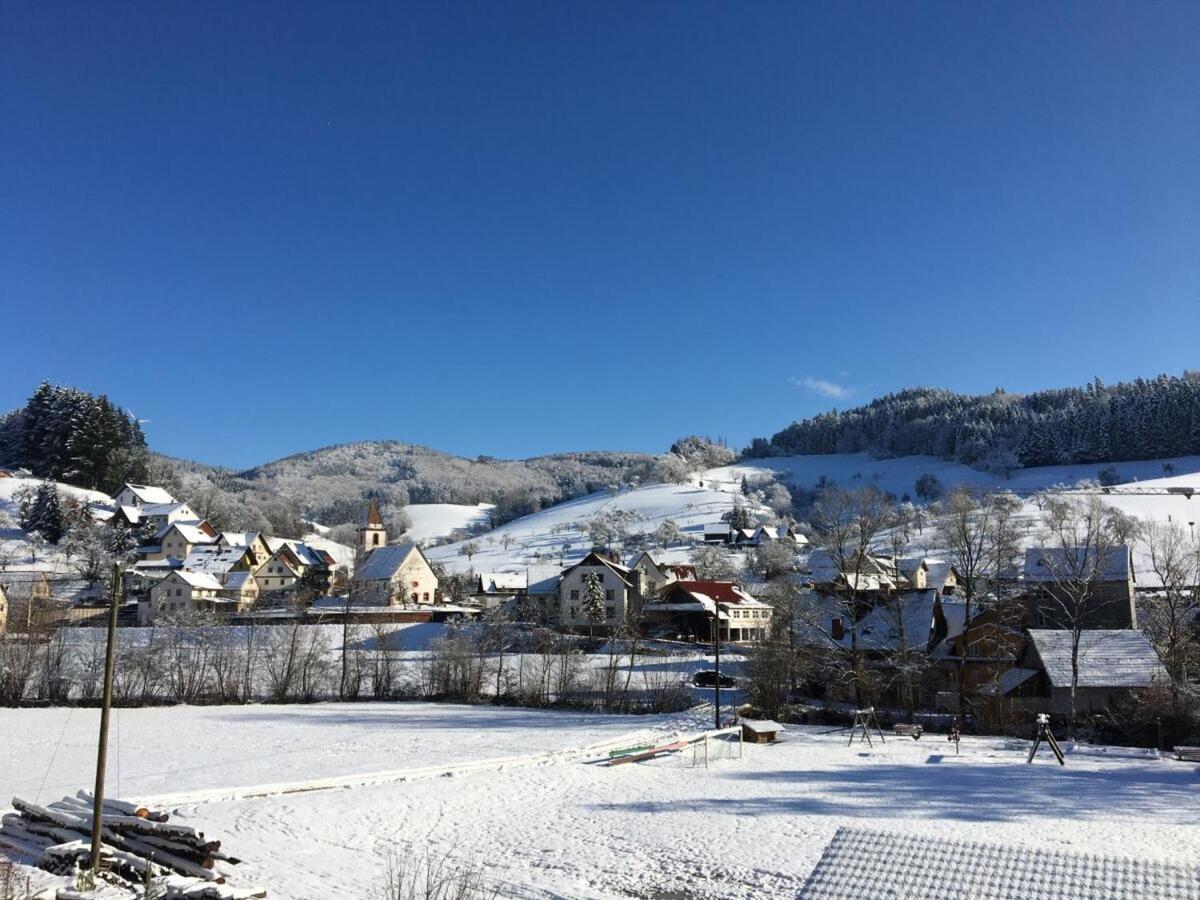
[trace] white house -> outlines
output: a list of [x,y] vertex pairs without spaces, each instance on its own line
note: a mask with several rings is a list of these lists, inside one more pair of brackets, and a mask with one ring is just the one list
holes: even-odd
[[153,624],[157,618],[164,615],[173,616],[211,608],[211,602],[218,599],[222,586],[215,576],[205,573],[178,570],[170,573],[149,591],[149,610],[139,610],[139,619],[144,624]]
[[159,530],[156,536],[157,544],[146,552],[144,558],[149,561],[169,558],[182,559],[186,558],[196,546],[217,544],[218,533],[206,520],[198,523],[176,521]]
[[126,483],[114,498],[115,506],[120,507],[130,507],[139,508],[152,505],[170,504],[175,502],[175,498],[167,491],[161,487],[145,485]]
[[[630,607],[634,586],[630,569],[593,551],[578,563],[563,571],[559,584],[559,619],[563,628],[590,629],[596,626],[610,628],[623,624],[631,612]],[[592,576],[597,578],[604,593],[604,621],[594,622],[588,618],[584,605],[587,580]]]

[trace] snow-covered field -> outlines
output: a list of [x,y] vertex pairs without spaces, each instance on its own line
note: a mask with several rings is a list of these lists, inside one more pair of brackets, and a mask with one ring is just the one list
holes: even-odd
[[420,544],[448,536],[457,529],[471,529],[489,522],[488,511],[493,508],[493,504],[483,503],[472,505],[441,503],[431,504],[411,504],[403,507],[412,525],[403,538]]
[[[615,768],[594,764],[605,752],[547,755],[558,751],[706,728],[712,711],[650,718],[427,704],[346,704],[124,710],[114,724],[109,786],[127,797],[162,798],[176,810],[175,818],[219,837],[244,860],[236,881],[266,885],[274,898],[371,896],[391,850],[429,845],[458,859],[485,862],[488,876],[505,897],[779,897],[795,895],[838,825],[854,824],[923,834],[1200,863],[1200,777],[1195,766],[1156,758],[1139,751],[1079,747],[1061,769],[1047,757],[1027,767],[1024,742],[967,737],[959,757],[938,735],[846,747],[846,734],[793,726],[775,746],[745,746],[743,757],[714,759],[709,769],[693,766],[691,753]],[[91,784],[97,712],[93,710],[0,710],[0,796],[49,799]],[[298,784],[320,779],[324,790],[284,793]]]

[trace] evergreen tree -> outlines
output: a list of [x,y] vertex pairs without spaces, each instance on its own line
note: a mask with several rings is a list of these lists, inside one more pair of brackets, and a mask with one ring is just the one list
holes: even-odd
[[28,504],[22,509],[20,524],[26,532],[36,532],[49,543],[57,544],[62,537],[66,527],[65,517],[61,500],[57,489],[51,482],[42,482]]

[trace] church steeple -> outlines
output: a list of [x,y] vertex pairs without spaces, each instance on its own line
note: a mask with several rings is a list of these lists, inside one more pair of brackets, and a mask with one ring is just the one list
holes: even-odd
[[372,496],[364,524],[358,528],[358,549],[359,555],[364,557],[378,547],[386,545],[387,541],[387,533],[375,497]]

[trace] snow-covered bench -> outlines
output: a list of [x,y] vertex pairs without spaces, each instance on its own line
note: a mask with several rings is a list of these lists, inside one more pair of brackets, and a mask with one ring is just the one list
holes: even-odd
[[1200,747],[1186,746],[1175,746],[1174,751],[1177,759],[1186,762],[1196,762],[1200,763]]
[[923,733],[923,726],[918,724],[898,723],[893,726],[893,732],[898,735],[911,737],[915,740],[919,740]]

